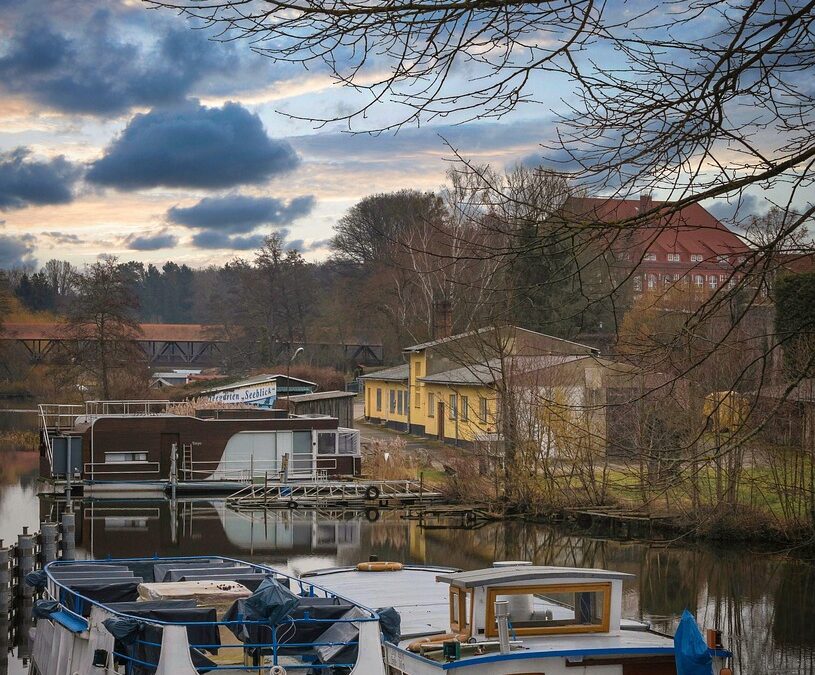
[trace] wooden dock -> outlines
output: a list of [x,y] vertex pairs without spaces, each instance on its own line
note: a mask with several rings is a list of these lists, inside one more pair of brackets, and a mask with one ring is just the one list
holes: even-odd
[[405,519],[418,521],[420,527],[430,530],[435,529],[477,529],[496,519],[496,516],[483,505],[450,505],[446,504],[428,505],[407,506],[404,516]]

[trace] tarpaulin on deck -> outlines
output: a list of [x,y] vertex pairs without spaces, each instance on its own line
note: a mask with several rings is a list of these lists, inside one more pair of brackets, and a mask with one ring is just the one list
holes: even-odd
[[685,610],[680,620],[674,639],[677,675],[712,675],[712,658],[708,648],[700,632],[693,616],[689,611]]

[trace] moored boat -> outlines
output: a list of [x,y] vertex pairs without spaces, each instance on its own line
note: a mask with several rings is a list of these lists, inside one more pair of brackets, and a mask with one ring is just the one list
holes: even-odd
[[290,577],[264,565],[216,556],[177,558],[139,558],[52,562],[30,580],[44,592],[35,607],[35,624],[30,675],[196,675],[200,673],[310,673],[332,675],[385,675],[382,657],[379,613],[314,584]]
[[687,673],[728,673],[727,664],[732,655],[718,645],[709,648],[691,619],[691,628],[680,625],[682,640],[652,630],[647,624],[622,618],[623,581],[633,575],[598,569],[534,566],[523,563],[502,564],[491,568],[461,572],[455,569],[381,563],[374,566],[362,562],[358,567],[329,569],[308,573],[302,577],[362,603],[377,605],[386,599],[401,615],[401,633],[398,640],[383,643],[388,675],[434,675],[451,670],[462,675],[531,674],[574,675],[677,675],[677,661],[684,663],[687,658],[703,663],[702,670],[683,670]]

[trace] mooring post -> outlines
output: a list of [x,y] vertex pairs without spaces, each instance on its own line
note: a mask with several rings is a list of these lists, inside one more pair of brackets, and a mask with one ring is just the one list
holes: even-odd
[[24,597],[32,597],[34,589],[25,583],[25,576],[34,570],[35,562],[35,536],[28,533],[28,526],[23,527],[23,533],[18,536],[17,554],[18,564],[18,595]]
[[75,515],[70,508],[62,514],[62,559],[67,560],[75,560]]
[[57,559],[58,555],[58,524],[46,521],[41,524],[40,529],[42,561],[43,566]]

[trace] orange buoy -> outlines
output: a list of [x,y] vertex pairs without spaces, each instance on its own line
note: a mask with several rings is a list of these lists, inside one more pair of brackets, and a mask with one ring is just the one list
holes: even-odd
[[728,667],[724,667],[720,669],[719,674],[720,675],[733,675],[733,674],[732,670]]
[[403,564],[399,562],[378,562],[360,562],[356,567],[357,571],[366,572],[377,572],[400,571],[403,569]]

